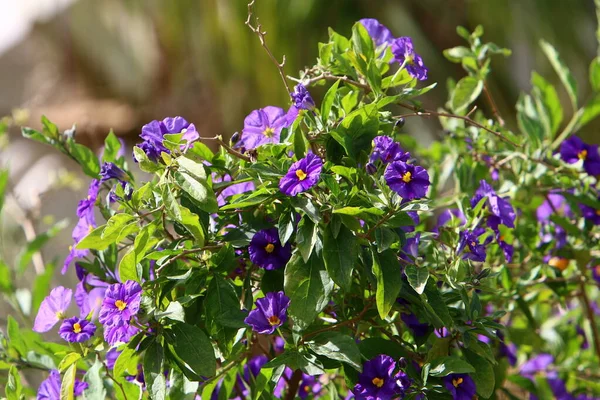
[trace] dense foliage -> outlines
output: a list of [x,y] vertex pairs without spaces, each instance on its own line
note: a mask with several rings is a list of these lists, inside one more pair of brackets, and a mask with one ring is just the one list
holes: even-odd
[[[42,132],[23,127],[24,136],[53,146],[78,162],[91,180],[88,195],[75,211],[79,219],[62,273],[76,273],[80,281],[74,289],[35,284],[33,333],[11,317],[0,349],[1,367],[8,371],[6,395],[10,400],[33,393],[21,384],[20,369],[36,368],[50,371],[36,394],[40,399],[104,398],[203,399],[258,398],[456,399],[489,398],[591,399],[600,396],[600,387],[595,381],[600,353],[597,262],[600,218],[598,146],[583,143],[575,134],[600,113],[600,61],[593,60],[589,74],[595,97],[580,109],[576,83],[551,44],[540,44],[564,85],[574,112],[566,124],[556,88],[533,72],[531,94],[522,94],[516,107],[518,131],[508,130],[485,83],[493,55],[509,56],[510,51],[482,41],[483,29],[457,31],[467,45],[446,50],[446,57],[462,65],[468,76],[448,84],[449,99],[445,110],[427,110],[418,98],[436,85],[424,86],[428,70],[409,37],[396,37],[376,20],[361,20],[354,25],[349,38],[330,29],[328,43],[319,43],[317,64],[301,72],[292,91],[280,64],[276,64],[292,102],[288,110],[273,105],[252,111],[245,120],[243,131],[226,144],[220,136],[203,138],[193,125],[179,116],[151,122],[142,128],[142,142],[132,149],[135,162],[148,178],[138,183],[129,170],[120,140],[110,133],[101,157],[75,141],[75,130],[61,132],[45,118]],[[448,135],[424,149],[401,128],[418,117],[438,117]],[[16,298],[7,265],[0,263],[0,288],[9,299]],[[321,103],[315,101],[309,91],[317,85],[328,85]],[[58,332],[62,343],[44,342],[40,332]],[[471,106],[480,99],[489,104],[490,116]],[[249,20],[250,25],[264,44],[264,33]],[[27,264],[39,241],[25,252]],[[79,310],[74,314],[69,307],[74,299]],[[216,153],[204,143],[217,143]],[[409,111],[396,116],[398,106]]]

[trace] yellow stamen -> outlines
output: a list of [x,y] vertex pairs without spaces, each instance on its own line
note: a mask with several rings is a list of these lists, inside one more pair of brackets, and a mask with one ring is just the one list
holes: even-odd
[[268,320],[269,324],[272,326],[276,326],[281,324],[281,320],[276,316],[274,315],[268,318]]
[[122,311],[127,307],[127,303],[121,300],[116,300],[115,302],[115,306],[116,306],[118,310]]
[[412,175],[410,171],[408,171],[402,176],[402,180],[406,183],[412,182],[411,181],[412,179]]
[[270,127],[268,127],[263,131],[263,135],[268,138],[269,138],[273,137],[274,133],[274,129]]
[[414,57],[411,55],[407,55],[409,56],[405,56],[405,63],[408,65],[413,65],[414,63]]
[[461,384],[462,384],[464,380],[462,379],[464,378],[458,377],[460,378],[453,379],[452,382],[453,386],[456,388]]
[[595,267],[594,268],[596,275],[599,275],[600,277],[600,265],[599,265]]
[[585,149],[582,149],[577,155],[580,160],[586,160],[588,153],[589,152]]
[[265,251],[268,253],[272,253],[274,251],[275,247],[272,243],[270,243],[265,246]]
[[562,270],[566,269],[569,264],[569,260],[565,258],[559,257],[552,257],[548,262],[549,265],[554,267],[557,268],[562,271]]
[[91,233],[93,231],[94,227],[91,225],[89,225],[88,228],[88,233]]
[[372,383],[379,388],[381,388],[382,387],[384,383],[384,379],[376,377],[372,379]]
[[57,311],[59,312],[56,312],[56,315],[58,319],[63,319],[67,316],[61,311]]
[[474,247],[478,244],[476,242],[472,241],[471,244],[472,247]]
[[306,179],[307,175],[303,170],[299,169],[295,171],[295,173],[298,178],[302,181],[302,180]]
[[599,215],[600,217],[600,209],[599,209],[598,210],[597,209],[595,213],[597,214],[595,215]]
[[80,333],[82,330],[82,328],[80,324],[78,323],[74,323],[73,325],[73,329],[74,333]]
[[305,392],[309,392],[310,390],[310,386],[306,385],[305,387],[304,385],[304,390]]

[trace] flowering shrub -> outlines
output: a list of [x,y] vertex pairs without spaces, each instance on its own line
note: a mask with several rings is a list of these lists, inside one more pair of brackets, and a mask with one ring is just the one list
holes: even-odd
[[[468,45],[447,50],[445,56],[463,66],[468,76],[448,84],[449,99],[444,110],[427,110],[418,98],[436,85],[422,86],[429,71],[409,37],[397,37],[376,20],[361,20],[354,25],[349,38],[330,29],[328,43],[319,43],[317,64],[301,72],[297,79],[285,78],[282,64],[276,63],[292,101],[287,109],[272,105],[252,111],[230,143],[201,135],[192,124],[180,117],[150,122],[141,129],[142,142],[132,149],[135,163],[150,176],[142,183],[133,178],[117,138],[110,133],[101,159],[44,118],[42,132],[23,127],[24,136],[53,146],[77,161],[91,179],[88,196],[79,203],[72,245],[61,272],[78,274],[79,282],[75,288],[54,287],[35,312],[34,333],[22,328],[9,316],[7,337],[2,339],[2,368],[10,368],[5,394],[10,400],[24,394],[18,370],[31,367],[49,371],[37,394],[39,399],[73,398],[162,399],[296,398],[419,399],[528,398],[592,399],[600,395],[597,373],[600,354],[598,293],[600,201],[597,178],[600,174],[598,146],[585,143],[575,134],[599,114],[600,60],[591,65],[592,102],[579,108],[577,88],[568,69],[549,43],[540,44],[565,87],[575,112],[566,125],[556,88],[533,72],[531,94],[522,94],[516,107],[517,130],[511,131],[497,111],[486,83],[492,55],[510,55],[510,51],[482,41],[483,30],[457,29]],[[418,117],[438,117],[446,133],[443,140],[422,149],[401,127]],[[470,107],[480,99],[489,102],[492,116]],[[59,332],[62,343],[42,341],[42,332]],[[310,94],[317,85],[327,88],[321,102]],[[249,24],[266,48],[263,31],[249,19]],[[204,143],[219,144],[216,153]],[[71,312],[72,299],[80,311]]]

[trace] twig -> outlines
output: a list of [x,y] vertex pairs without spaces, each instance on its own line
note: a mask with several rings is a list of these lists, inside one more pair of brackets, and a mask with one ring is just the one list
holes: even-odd
[[222,147],[230,154],[245,161],[251,162],[251,158],[235,150],[223,141],[221,136],[216,136],[211,138],[205,137],[201,137],[197,140],[204,141],[213,141],[215,142]]
[[586,309],[587,317],[591,326],[595,350],[600,362],[600,336],[596,322],[594,310],[592,308],[586,291],[585,284],[584,280],[580,280],[580,285],[581,291],[580,295],[581,299],[584,304]]
[[245,23],[249,28],[253,32],[257,35],[262,46],[267,53],[270,58],[276,66],[289,96],[291,96],[291,91],[285,76],[284,69],[285,64],[286,60],[284,55],[281,63],[279,63],[272,53],[267,45],[265,40],[265,36],[267,32],[262,30],[262,26],[259,22],[258,17],[255,17],[255,26],[252,25],[251,21],[253,14],[253,7],[256,0],[252,0],[248,5],[248,17]]
[[171,264],[177,260],[185,257],[191,254],[193,254],[208,250],[214,250],[219,249],[223,247],[222,245],[210,245],[199,248],[186,250],[185,250],[178,254],[173,257],[159,267],[156,271],[157,274],[167,266]]
[[505,123],[499,112],[496,104],[492,97],[488,86],[486,82],[484,81],[483,91],[484,91],[487,100],[490,105],[493,114],[496,118],[498,122],[501,127],[504,127]]
[[[488,132],[493,134],[503,141],[512,145],[516,147],[523,147],[516,143],[505,137],[500,133],[490,129],[481,124],[480,124],[468,117],[464,116],[446,113],[442,113],[429,110],[424,110],[412,113],[396,116],[393,118],[403,118],[417,116],[423,116],[427,117],[432,116],[460,119],[473,126],[483,129]],[[400,105],[404,106],[403,104]]]
[[302,378],[302,370],[298,369],[296,370],[295,370],[288,384],[288,391],[286,395],[285,400],[291,400],[295,399],[297,391],[298,391],[299,385]]
[[307,80],[297,80],[291,77],[289,78],[299,82],[304,82],[305,85],[311,85],[321,80],[335,80],[335,81],[339,80],[343,82],[351,85],[356,86],[362,89],[367,93],[371,92],[371,88],[366,84],[355,81],[351,79],[346,76],[337,76],[325,73],[321,74],[321,75],[311,78]]
[[321,329],[305,334],[302,338],[302,342],[303,341],[320,333],[329,331],[334,330],[340,327],[353,324],[354,323],[361,320],[366,313],[370,308],[374,300],[370,299],[367,303],[364,308],[357,316],[345,321],[336,324],[330,325]]

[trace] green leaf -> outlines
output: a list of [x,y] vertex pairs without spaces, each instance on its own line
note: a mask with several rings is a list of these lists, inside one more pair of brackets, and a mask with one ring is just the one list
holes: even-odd
[[588,103],[584,106],[583,111],[577,125],[577,129],[579,129],[596,118],[600,115],[600,93],[596,93]]
[[96,180],[100,171],[100,167],[99,163],[98,158],[92,150],[82,144],[76,143],[73,139],[69,139],[68,141],[70,153],[78,162],[82,168],[83,172],[90,177]]
[[314,355],[304,352],[300,352],[296,350],[289,350],[269,362],[262,368],[275,368],[282,365],[286,365],[293,370],[300,369],[310,375],[319,375],[324,373],[323,366],[316,358]]
[[474,372],[470,375],[476,385],[477,394],[484,398],[488,398],[492,396],[495,386],[495,378],[494,369],[491,363],[484,358],[473,352],[468,349],[463,349],[463,353],[470,365],[474,366]]
[[106,391],[104,387],[101,373],[104,367],[103,363],[97,358],[93,364],[86,373],[84,377],[84,381],[88,384],[88,387],[84,390],[83,397],[86,400],[92,400],[103,399],[107,398],[106,395]]
[[471,373],[476,371],[469,363],[458,357],[454,356],[448,356],[446,357],[438,358],[431,363],[431,367],[429,373],[431,376],[438,377],[443,377],[452,374]]
[[367,67],[367,76],[366,74],[367,82],[372,90],[376,95],[380,95],[382,92],[382,79],[381,72],[377,65],[377,60],[371,60]]
[[373,246],[371,251],[373,262],[372,269],[377,281],[376,302],[378,311],[381,318],[385,319],[395,303],[401,288],[402,284],[400,265],[395,252],[391,250],[387,250],[379,254]]
[[600,92],[600,57],[597,57],[591,62],[589,70],[589,77],[590,83],[594,92]]
[[68,354],[61,360],[61,361],[58,367],[59,372],[63,372],[69,368],[70,366],[74,364],[81,359],[81,355],[78,353],[73,352]]
[[278,223],[278,233],[281,244],[285,245],[292,235],[295,229],[293,217],[295,215],[289,212],[285,212],[281,214]]
[[114,243],[114,238],[108,237],[104,239],[102,238],[102,234],[106,225],[102,225],[94,229],[79,242],[74,246],[78,249],[84,249],[103,250],[107,249],[110,245]]
[[74,388],[76,372],[76,363],[70,365],[64,373],[62,379],[60,394],[60,400],[74,400]]
[[121,352],[118,357],[114,365],[113,369],[113,373],[116,378],[121,378],[127,375],[137,375],[138,355],[136,349],[129,347],[125,347]]
[[117,158],[118,153],[121,148],[121,143],[117,137],[111,129],[105,140],[104,151],[103,149],[102,160],[105,162],[114,162]]
[[298,225],[298,230],[296,236],[296,241],[297,247],[300,252],[305,263],[307,262],[310,257],[312,253],[318,238],[318,225],[312,222],[310,218],[303,217]]
[[136,218],[129,214],[123,213],[119,213],[114,215],[107,221],[106,226],[101,235],[101,240],[109,240],[114,243],[119,243],[129,235],[137,233],[139,229]]
[[459,46],[447,49],[443,51],[445,57],[452,62],[457,63],[461,62],[462,58],[473,55],[472,51],[468,48],[463,46]]
[[22,390],[21,379],[18,370],[16,366],[12,365],[9,370],[5,390],[5,395],[8,400],[21,400]]
[[198,215],[193,213],[187,208],[180,205],[169,190],[169,186],[165,185],[162,191],[162,196],[168,215],[185,226],[188,231],[193,235],[197,242],[198,246],[203,247],[205,238],[204,230],[200,222]]
[[293,134],[292,136],[294,153],[298,159],[302,158],[305,156],[307,148],[307,143],[303,131],[298,126],[294,125],[296,129],[293,129]]
[[352,337],[343,334],[339,332],[325,332],[316,336],[308,344],[311,350],[317,354],[328,358],[346,363],[350,365],[358,371],[362,371],[361,357],[359,349],[355,341]]
[[544,129],[536,108],[531,96],[522,94],[519,99],[516,106],[517,110],[517,120],[520,130],[528,136],[530,142],[534,148],[542,142],[544,138]]
[[245,327],[244,319],[245,315],[240,309],[240,301],[232,284],[227,280],[215,275],[208,287],[206,293],[205,304],[207,324],[210,328],[210,333],[219,331],[214,325],[231,328],[241,328]]
[[426,297],[425,301],[428,309],[433,312],[439,319],[441,323],[435,328],[440,328],[443,326],[450,328],[454,325],[454,323],[447,306],[444,300],[437,287],[435,279],[431,278],[426,286],[424,293]]
[[198,180],[205,181],[207,180],[207,176],[206,171],[204,165],[188,158],[184,156],[180,156],[175,160],[179,166],[181,168]]
[[562,60],[554,47],[549,43],[541,39],[540,45],[544,53],[565,87],[570,99],[574,110],[577,110],[577,83],[568,67],[566,65]]
[[146,387],[150,395],[153,400],[164,400],[166,397],[166,379],[164,373],[164,350],[161,344],[155,339],[146,350],[144,355],[143,366],[143,370]]
[[340,80],[337,80],[328,90],[325,95],[322,102],[321,107],[321,116],[324,123],[326,123],[328,119],[335,99],[337,92],[339,86]]
[[134,157],[137,161],[139,166],[142,171],[149,173],[153,173],[161,170],[162,168],[157,164],[149,159],[145,152],[140,148],[134,145],[133,149]]
[[168,318],[174,321],[185,322],[185,312],[180,302],[176,301],[171,301],[167,307],[164,311],[159,311],[155,312],[155,318],[160,320],[164,318]]
[[47,231],[36,236],[33,240],[29,241],[21,251],[17,258],[17,269],[21,274],[25,271],[35,253],[39,251],[48,241],[54,237],[68,225],[68,220],[62,220],[53,226]]
[[327,273],[322,260],[318,257],[314,255],[306,263],[295,253],[292,258],[287,264],[285,270],[284,283],[285,293],[291,298],[291,303],[288,311],[291,319],[294,321],[294,328],[301,331],[306,329],[326,306],[329,300],[329,296],[333,288],[333,282]]
[[468,76],[461,79],[457,84],[451,96],[451,107],[454,112],[460,113],[466,110],[479,96],[483,88],[483,81],[473,77]]
[[405,266],[405,271],[409,283],[412,287],[418,294],[422,294],[429,278],[429,272],[427,267],[419,267],[413,264],[409,264]]
[[350,230],[342,225],[336,239],[333,234],[331,225],[325,229],[323,240],[323,260],[328,273],[332,280],[346,292],[350,291],[352,283],[352,273],[357,256],[358,246],[358,240]]
[[155,225],[150,224],[144,226],[135,239],[133,248],[122,258],[118,268],[119,272],[119,276],[122,282],[126,282],[128,280],[133,280],[141,283],[141,269],[138,265],[148,251],[154,247],[158,242],[158,238],[154,237]]
[[559,128],[563,118],[563,112],[558,95],[554,87],[549,83],[540,75],[533,71],[531,81],[534,88],[533,90],[536,100],[539,99],[540,101],[549,124],[550,134],[555,134]]
[[2,169],[0,169],[0,211],[1,213],[3,207],[5,195],[5,191],[8,184],[9,174],[8,170]]
[[201,209],[209,213],[214,213],[218,211],[217,199],[212,189],[211,189],[206,181],[198,180],[191,175],[178,171],[174,175],[176,181],[180,188],[190,195],[193,199],[197,201],[196,205]]
[[199,380],[203,377],[209,377],[214,375],[216,371],[216,360],[212,344],[204,332],[198,326],[181,323],[175,323],[171,328],[164,331],[168,339],[167,343],[170,351],[175,357],[178,364],[186,376],[192,380]]
[[368,33],[365,27],[360,22],[356,22],[352,28],[352,46],[357,56],[363,59],[367,63],[374,58],[374,45],[373,40]]

